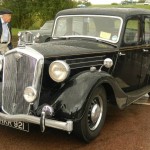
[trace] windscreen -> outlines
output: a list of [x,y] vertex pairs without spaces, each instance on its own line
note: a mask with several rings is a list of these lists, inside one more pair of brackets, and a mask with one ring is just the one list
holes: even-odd
[[63,16],[58,18],[57,17],[55,24],[53,32],[53,38],[64,37],[64,36],[69,37],[89,37],[105,40],[113,43],[117,43],[119,38],[122,25],[122,19],[118,17],[108,16]]

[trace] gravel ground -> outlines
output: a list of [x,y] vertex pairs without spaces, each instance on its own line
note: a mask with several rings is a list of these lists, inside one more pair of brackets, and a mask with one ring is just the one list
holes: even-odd
[[28,133],[7,127],[3,126],[0,126],[0,131],[1,135],[0,140],[0,150],[86,150],[92,150],[90,149],[97,150],[150,150],[150,118],[149,120],[150,114],[150,106],[146,105],[133,104],[124,110],[120,110],[114,106],[109,106],[106,121],[102,130],[99,136],[94,140],[91,143],[87,144],[77,138],[73,134],[69,135],[65,132],[58,130],[46,128],[46,132],[42,133],[40,131],[40,127],[35,125],[30,126],[30,132]]

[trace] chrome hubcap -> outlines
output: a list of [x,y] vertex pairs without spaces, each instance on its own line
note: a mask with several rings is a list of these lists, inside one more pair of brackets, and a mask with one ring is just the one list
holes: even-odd
[[100,113],[101,110],[98,104],[95,104],[92,109],[91,114],[91,121],[94,123],[96,123],[97,119],[98,120]]
[[95,130],[98,126],[101,120],[103,111],[103,102],[101,97],[100,96],[96,96],[98,97],[95,97],[91,103],[91,104],[88,115],[88,122],[90,130]]

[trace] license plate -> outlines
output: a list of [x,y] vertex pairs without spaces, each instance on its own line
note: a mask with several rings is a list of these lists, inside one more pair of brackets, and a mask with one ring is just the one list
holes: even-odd
[[15,121],[13,122],[5,120],[0,119],[0,124],[3,125],[7,126],[21,130],[28,132],[29,132],[29,123],[24,122],[20,121]]

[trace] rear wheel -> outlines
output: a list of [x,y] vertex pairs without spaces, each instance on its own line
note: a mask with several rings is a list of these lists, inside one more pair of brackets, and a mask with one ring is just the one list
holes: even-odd
[[103,87],[98,87],[92,92],[89,99],[88,100],[85,111],[83,118],[78,122],[77,123],[75,127],[77,134],[87,142],[91,141],[93,139],[98,136],[99,133],[104,123],[106,115],[107,108],[107,104],[105,91]]

